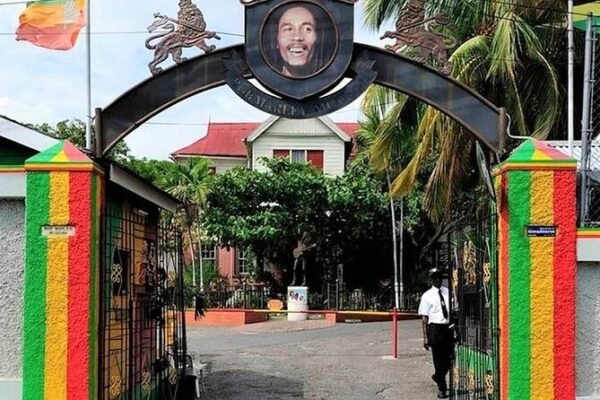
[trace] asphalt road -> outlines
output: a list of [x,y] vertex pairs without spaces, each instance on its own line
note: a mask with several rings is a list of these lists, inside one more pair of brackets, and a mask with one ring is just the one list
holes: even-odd
[[295,322],[277,321],[233,328],[219,328],[205,327],[188,329],[188,351],[207,364],[206,390],[201,399],[212,400],[277,400],[300,399],[323,400],[415,400],[436,398],[435,384],[430,379],[433,370],[430,353],[423,350],[420,329],[420,321],[400,321],[399,360],[388,359],[391,354],[391,323],[338,324],[333,327],[323,327],[324,321]]

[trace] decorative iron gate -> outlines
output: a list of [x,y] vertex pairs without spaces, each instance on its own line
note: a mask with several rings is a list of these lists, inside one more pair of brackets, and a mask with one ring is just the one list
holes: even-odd
[[181,235],[178,230],[159,221],[158,212],[150,213],[136,209],[127,210],[120,205],[108,204],[103,221],[101,298],[99,356],[100,360],[99,399],[107,400],[160,399],[175,399],[177,388],[186,370],[182,355],[186,354],[186,342],[183,312],[183,291]]
[[450,374],[450,398],[455,399],[499,399],[499,383],[498,310],[497,291],[498,285],[496,247],[496,217],[494,204],[490,204],[474,223],[461,227],[449,234],[447,248],[449,252],[450,290],[452,298],[452,312],[456,326],[457,340],[455,347],[455,356]]

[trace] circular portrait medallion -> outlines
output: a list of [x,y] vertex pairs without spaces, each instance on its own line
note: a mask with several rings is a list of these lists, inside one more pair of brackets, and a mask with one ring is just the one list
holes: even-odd
[[262,25],[260,43],[262,57],[270,68],[279,74],[289,78],[304,79],[317,75],[329,66],[337,53],[339,38],[338,30],[331,17],[326,10],[314,3],[306,1],[295,1],[286,3],[276,7],[267,14]]

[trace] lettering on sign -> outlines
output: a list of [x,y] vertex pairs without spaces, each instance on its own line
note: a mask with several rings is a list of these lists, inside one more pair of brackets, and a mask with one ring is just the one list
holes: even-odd
[[66,236],[70,237],[75,235],[75,227],[70,225],[46,225],[42,227],[41,232],[43,236],[47,237],[52,236]]
[[279,98],[263,92],[250,83],[243,75],[246,66],[238,57],[234,57],[224,60],[227,68],[228,68],[225,79],[230,88],[242,99],[251,105],[270,114],[293,119],[300,119],[316,117],[332,113],[348,105],[369,87],[376,80],[376,73],[372,68],[374,62],[361,56],[350,68],[355,72],[356,78],[340,90],[328,96],[306,99],[301,101],[288,98]]
[[531,225],[527,226],[527,236],[530,237],[555,237],[556,235],[556,226],[546,226]]

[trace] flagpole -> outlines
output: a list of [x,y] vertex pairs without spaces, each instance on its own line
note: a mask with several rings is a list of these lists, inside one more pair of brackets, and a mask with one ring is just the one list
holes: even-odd
[[87,26],[86,49],[86,68],[87,90],[87,107],[86,130],[86,149],[92,150],[92,135],[91,128],[92,112],[91,89],[91,0],[86,0],[86,20]]

